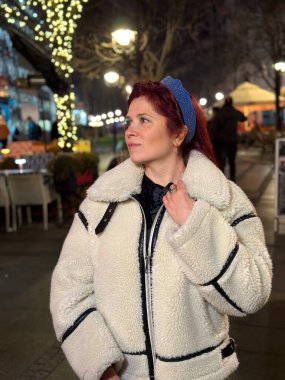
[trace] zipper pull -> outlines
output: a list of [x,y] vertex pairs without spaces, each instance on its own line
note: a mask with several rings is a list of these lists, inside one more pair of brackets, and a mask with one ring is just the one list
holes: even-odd
[[148,273],[149,273],[150,267],[150,258],[151,257],[147,256],[145,258],[145,272]]

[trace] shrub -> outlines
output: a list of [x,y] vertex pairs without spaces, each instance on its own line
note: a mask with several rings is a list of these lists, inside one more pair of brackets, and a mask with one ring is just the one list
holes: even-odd
[[91,172],[94,179],[98,178],[98,167],[99,159],[97,154],[93,153],[87,153],[59,153],[56,155],[49,161],[47,166],[49,171],[52,173],[55,181],[61,181],[66,179],[72,175],[76,176],[81,173],[83,173],[87,170]]
[[1,162],[0,163],[0,169],[3,170],[14,169],[18,169],[19,167],[15,162],[15,158],[11,157],[5,157],[3,161]]
[[84,153],[58,153],[49,161],[47,166],[49,171],[52,173],[56,191],[61,195],[63,203],[69,211],[72,214],[77,211],[78,207],[84,198],[86,193],[86,189],[98,178],[98,168],[99,158],[97,154],[93,153]]

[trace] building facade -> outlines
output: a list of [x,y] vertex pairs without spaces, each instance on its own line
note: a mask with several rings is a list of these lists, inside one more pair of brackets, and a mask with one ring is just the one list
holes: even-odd
[[0,111],[6,121],[10,131],[10,140],[16,138],[25,139],[27,132],[27,118],[30,117],[41,126],[45,136],[50,132],[52,122],[56,119],[56,108],[53,99],[53,95],[50,89],[40,81],[36,84],[31,84],[30,78],[39,78],[41,77],[24,57],[15,50],[11,40],[7,31],[0,28]]

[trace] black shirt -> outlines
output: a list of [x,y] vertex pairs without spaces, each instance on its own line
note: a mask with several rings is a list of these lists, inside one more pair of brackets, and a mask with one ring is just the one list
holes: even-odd
[[152,224],[159,209],[163,205],[162,199],[165,194],[169,191],[169,188],[172,183],[170,183],[164,187],[151,181],[145,174],[142,181],[142,189],[140,194],[137,194],[135,198],[138,200],[142,207],[146,218],[147,230],[147,243],[149,239],[149,235],[151,228]]

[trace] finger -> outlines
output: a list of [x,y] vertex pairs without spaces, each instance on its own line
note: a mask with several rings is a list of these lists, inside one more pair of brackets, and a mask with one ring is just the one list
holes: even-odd
[[173,200],[173,195],[175,194],[168,192],[167,192],[165,196],[162,199],[164,204],[168,206],[169,208],[171,204],[172,204]]
[[169,189],[169,193],[172,193],[176,191],[177,189],[177,185],[173,183],[172,183]]
[[168,197],[165,195],[162,199],[163,203],[166,208],[167,210],[170,205]]
[[164,199],[165,199],[167,203],[171,202],[173,198],[173,193],[171,193],[168,191],[163,198]]

